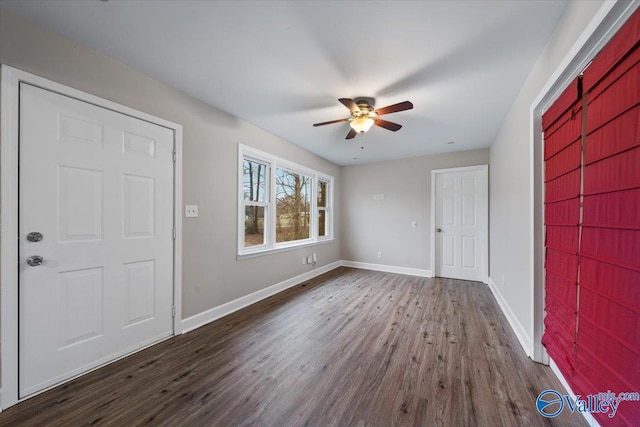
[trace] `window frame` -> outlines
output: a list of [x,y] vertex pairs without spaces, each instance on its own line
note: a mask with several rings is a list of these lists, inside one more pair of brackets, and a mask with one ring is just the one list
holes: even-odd
[[[271,198],[270,180],[271,172],[271,164],[253,156],[244,156],[240,163],[240,192],[238,196],[240,200],[240,215],[242,218],[242,222],[240,225],[242,228],[244,233],[245,225],[245,218],[246,208],[249,206],[256,206],[264,208],[263,243],[259,245],[254,245],[247,248],[256,249],[267,247],[269,240],[270,229],[266,226],[268,222],[270,198]],[[264,201],[255,200],[257,201],[246,200],[244,197],[244,162],[245,160],[256,163],[264,164],[266,168],[265,173],[265,180],[264,184],[265,194]],[[243,244],[244,246],[244,235],[243,233]]]
[[[315,231],[317,234],[318,241],[322,241],[331,239],[333,235],[332,232],[333,217],[332,219],[333,203],[333,198],[332,194],[333,188],[333,181],[325,179],[321,176],[319,176],[315,184],[316,197],[315,200],[315,217],[317,221],[315,225]],[[327,193],[324,207],[318,206],[317,202],[318,200],[318,187],[321,181],[327,184]],[[319,236],[319,220],[320,216],[319,213],[322,209],[325,213],[325,236]]]
[[313,186],[317,179],[312,175],[293,168],[284,166],[281,164],[276,168],[274,176],[277,176],[277,170],[283,170],[291,174],[296,174],[302,177],[310,178],[311,193],[309,203],[309,237],[307,238],[277,243],[277,222],[278,214],[277,197],[278,193],[276,180],[274,178],[274,186],[273,190],[276,197],[274,209],[274,237],[276,245],[284,245],[296,242],[304,243],[313,242],[313,228],[314,224],[313,205],[313,197],[314,195]]
[[[333,204],[334,186],[334,180],[332,176],[281,158],[242,144],[238,144],[238,188],[236,196],[238,209],[237,216],[237,259],[243,259],[333,241],[334,220]],[[276,173],[279,168],[311,178],[310,227],[309,238],[277,243],[276,238],[277,209],[276,190]],[[265,190],[268,197],[262,202],[244,200],[244,160],[257,162],[267,165]],[[245,246],[245,207],[249,205],[265,206],[264,232],[264,245]],[[319,236],[318,202],[317,202],[319,181],[327,183],[327,206],[325,210],[326,236]]]

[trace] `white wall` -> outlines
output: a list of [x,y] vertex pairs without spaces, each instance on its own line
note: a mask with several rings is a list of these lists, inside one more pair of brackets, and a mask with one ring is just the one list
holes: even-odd
[[491,166],[490,183],[490,277],[513,316],[510,320],[514,329],[526,336],[518,336],[530,355],[532,346],[533,282],[532,259],[531,210],[530,165],[532,160],[530,152],[531,133],[530,128],[530,109],[533,102],[603,3],[599,0],[570,2],[507,115],[495,140],[490,148],[490,162]]
[[[489,164],[489,149],[481,149],[425,156],[360,165],[346,166],[342,168],[342,227],[341,252],[344,260],[426,270],[432,270],[430,263],[430,240],[433,229],[430,222],[431,170],[485,164]],[[384,194],[384,200],[373,200],[373,194]],[[412,220],[417,222],[417,228],[410,227]],[[382,252],[382,258],[377,257],[377,251]]]
[[330,243],[255,258],[236,261],[237,187],[237,144],[242,143],[334,176],[338,190],[335,199],[339,202],[340,170],[338,166],[308,152],[295,145],[201,102],[175,89],[69,40],[33,25],[15,15],[4,11],[0,17],[0,62],[37,75],[182,125],[183,129],[183,203],[199,205],[199,218],[183,219],[183,318],[189,317],[311,270],[312,266],[300,264],[301,256],[316,252],[318,256],[318,268],[340,259],[340,244],[339,209],[336,213],[336,240]]

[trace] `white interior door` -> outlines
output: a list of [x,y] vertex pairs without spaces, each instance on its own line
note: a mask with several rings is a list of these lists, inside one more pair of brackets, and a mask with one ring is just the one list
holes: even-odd
[[173,334],[173,132],[166,128],[21,82],[20,90],[19,235],[19,393],[24,397]]
[[478,281],[486,281],[486,256],[487,246],[486,242],[487,216],[487,190],[486,167],[463,168],[459,171],[443,171],[435,174],[435,258],[436,276]]

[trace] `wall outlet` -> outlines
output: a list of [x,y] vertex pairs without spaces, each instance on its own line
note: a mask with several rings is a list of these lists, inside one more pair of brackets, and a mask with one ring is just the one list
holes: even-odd
[[412,221],[411,223],[411,227],[413,228],[417,228],[417,221]]
[[378,251],[377,254],[377,258],[382,258],[382,251]]
[[312,255],[308,255],[307,258],[307,264],[311,264],[313,263],[313,259]]
[[317,262],[317,254],[315,253],[312,254],[312,259],[314,263]]
[[305,265],[307,264],[307,257],[305,256],[303,257],[302,258],[302,264]]
[[188,218],[198,217],[198,206],[196,205],[185,205],[185,217]]

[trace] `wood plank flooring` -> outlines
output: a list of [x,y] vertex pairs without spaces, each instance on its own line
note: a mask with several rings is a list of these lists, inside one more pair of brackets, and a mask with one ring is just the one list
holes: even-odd
[[196,330],[161,343],[0,412],[0,425],[90,425],[127,426],[131,425],[208,426],[488,426],[587,425],[579,415],[564,413],[550,421],[536,413],[535,400],[542,389],[564,390],[548,368],[528,360],[485,284],[448,279],[432,279],[353,269],[339,268]]

